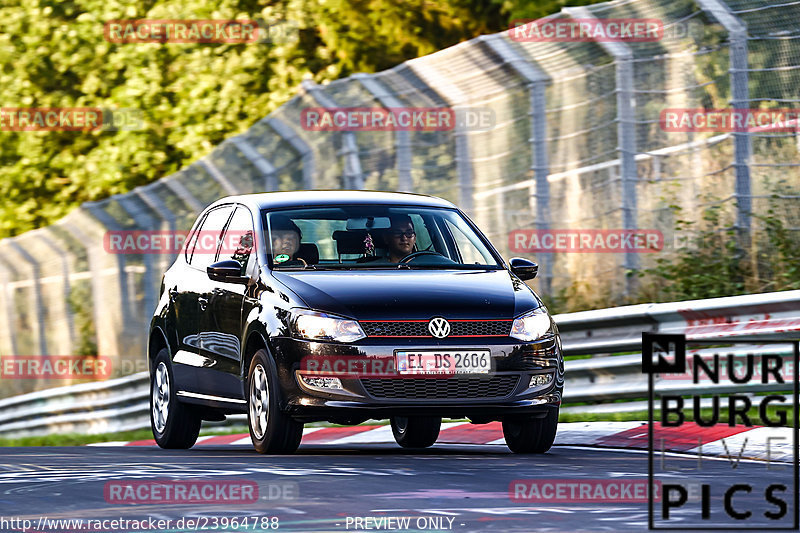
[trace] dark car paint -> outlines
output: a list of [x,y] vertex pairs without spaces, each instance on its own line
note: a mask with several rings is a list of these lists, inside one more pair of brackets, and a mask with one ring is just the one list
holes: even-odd
[[[250,262],[246,284],[211,281],[206,273],[187,264],[182,253],[164,276],[160,300],[151,324],[150,363],[154,360],[160,339],[166,339],[178,389],[221,399],[179,398],[223,413],[246,412],[245,383],[250,353],[246,349],[254,338],[264,344],[278,365],[282,408],[305,420],[337,420],[345,422],[371,417],[386,418],[394,414],[432,413],[431,409],[445,416],[499,417],[506,414],[541,413],[560,404],[563,381],[563,359],[554,339],[548,340],[554,351],[545,355],[541,343],[524,343],[511,338],[473,340],[469,339],[388,339],[366,338],[349,345],[292,339],[289,321],[292,308],[316,309],[354,319],[427,319],[437,315],[449,318],[512,318],[542,304],[532,290],[507,270],[470,270],[270,271],[263,247],[256,247],[255,259]],[[331,353],[393,357],[395,347],[471,347],[490,347],[496,372],[513,371],[515,358],[528,351],[539,364],[524,368],[526,373],[555,370],[556,381],[542,390],[523,392],[520,384],[517,393],[504,402],[398,401],[379,401],[366,396],[357,380],[343,381],[351,395],[306,391],[295,378],[301,356]],[[260,210],[346,203],[441,207],[455,209],[448,201],[419,195],[358,192],[309,191],[300,193],[270,193],[226,198],[212,204],[208,209],[225,204],[237,204],[249,208],[257,242],[264,240]],[[198,367],[174,361],[178,350],[196,350]],[[196,300],[202,296],[209,302],[206,311],[200,311]],[[479,231],[475,228],[504,267],[502,259]]]

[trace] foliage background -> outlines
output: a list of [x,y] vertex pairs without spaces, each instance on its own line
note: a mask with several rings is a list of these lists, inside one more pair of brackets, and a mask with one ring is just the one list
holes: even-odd
[[[2,107],[75,107],[134,108],[142,111],[145,127],[141,131],[51,132],[0,132],[0,197],[0,239],[52,223],[83,202],[122,193],[165,176],[202,157],[224,139],[245,130],[293,96],[304,77],[321,83],[359,72],[376,72],[479,35],[501,31],[515,18],[536,18],[559,10],[567,0],[324,0],[318,1],[180,0],[6,0],[0,8],[0,85],[3,89]],[[300,27],[298,38],[275,44],[111,44],[103,37],[103,24],[110,19],[262,19],[268,22],[286,20]],[[570,4],[588,4],[591,0],[579,0]]]

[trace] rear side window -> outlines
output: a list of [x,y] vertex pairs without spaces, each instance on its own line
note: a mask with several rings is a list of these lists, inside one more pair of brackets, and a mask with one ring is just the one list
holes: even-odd
[[253,250],[254,244],[254,231],[251,214],[249,210],[242,206],[238,206],[228,226],[222,239],[222,246],[219,253],[219,260],[236,260],[241,266],[241,274],[245,275],[247,271],[247,266]]
[[189,261],[192,266],[199,269],[204,270],[215,261],[220,241],[222,231],[226,224],[233,210],[233,206],[222,206],[209,212],[204,221],[190,242],[190,257]]

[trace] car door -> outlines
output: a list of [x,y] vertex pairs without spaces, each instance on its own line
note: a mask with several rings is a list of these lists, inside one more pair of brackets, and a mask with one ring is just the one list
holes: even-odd
[[180,385],[180,390],[191,392],[201,392],[201,369],[210,365],[210,361],[202,355],[203,323],[208,310],[208,300],[205,294],[209,280],[206,267],[215,261],[219,246],[221,234],[233,211],[233,204],[214,208],[208,212],[201,226],[192,234],[187,251],[187,266],[182,273],[183,279],[179,282],[183,289],[179,298],[184,311],[178,318],[183,340],[179,351],[174,358],[173,370]]
[[198,300],[201,280],[194,274],[198,271],[191,266],[192,256],[197,240],[206,218],[204,213],[196,224],[182,253],[164,277],[164,290],[168,293],[171,311],[167,318],[169,328],[175,331],[177,342],[177,350],[173,357],[174,362],[173,369],[176,386],[179,390],[193,386],[195,381],[195,373],[194,366],[183,363],[199,356],[200,349],[199,334],[200,312]]
[[[240,379],[243,308],[248,284],[217,281],[208,279],[205,286],[204,298],[208,300],[208,308],[201,318],[201,355],[211,362],[203,371],[203,386],[206,393],[227,398],[240,398],[242,389]],[[236,260],[241,266],[241,274],[246,277],[253,273],[255,265],[253,220],[249,209],[239,204],[224,232],[217,261]]]

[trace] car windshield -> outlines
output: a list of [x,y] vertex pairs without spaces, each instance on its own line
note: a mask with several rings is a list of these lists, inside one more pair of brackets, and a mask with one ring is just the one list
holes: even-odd
[[456,209],[389,206],[331,206],[325,207],[263,211],[263,222],[268,239],[266,252],[274,269],[281,270],[310,269],[318,270],[335,269],[460,269],[465,270],[502,268],[485,242]]

